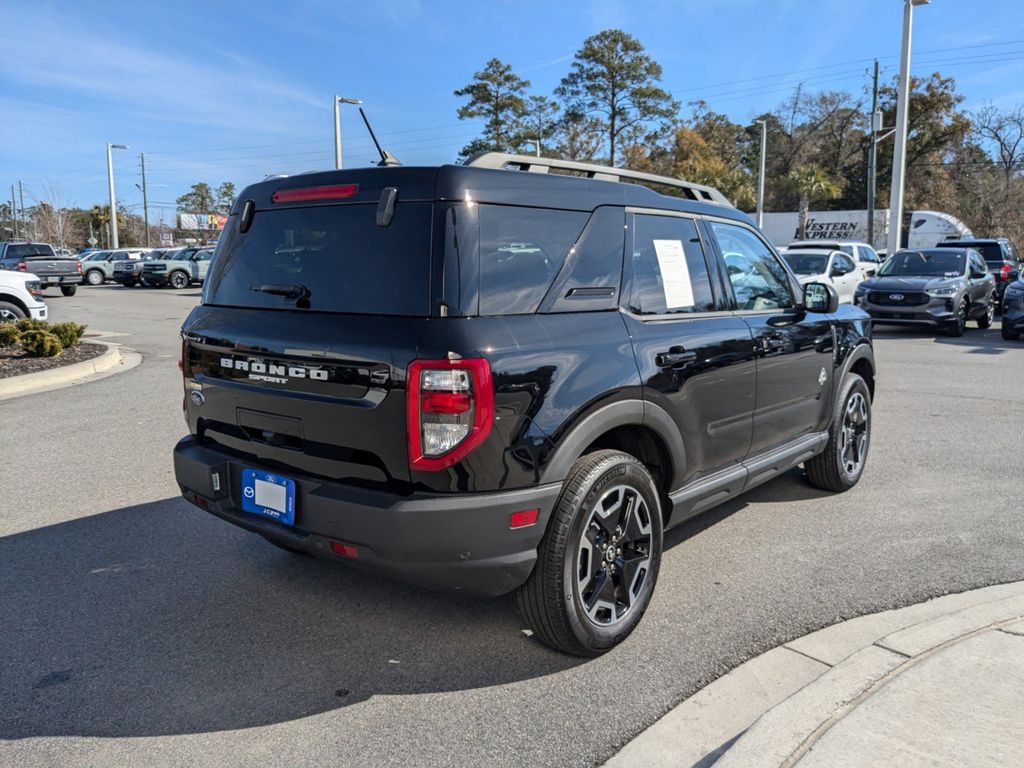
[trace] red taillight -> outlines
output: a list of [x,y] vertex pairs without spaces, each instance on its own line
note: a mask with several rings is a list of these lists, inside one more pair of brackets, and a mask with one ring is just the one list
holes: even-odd
[[302,188],[276,191],[271,198],[274,203],[300,202],[331,199],[341,199],[353,197],[359,189],[358,184],[345,184]]
[[539,509],[529,509],[510,514],[510,529],[515,529],[532,526],[537,522],[539,515]]
[[343,557],[356,558],[359,556],[359,552],[358,548],[352,545],[337,541],[332,541],[330,544],[330,548],[332,552]]
[[17,264],[16,269],[18,271],[24,272],[28,272],[28,266],[26,261],[22,261]]
[[1009,281],[1012,269],[1009,264],[1004,264],[999,274],[1002,281]]
[[407,435],[410,464],[415,470],[436,471],[455,465],[482,443],[489,433],[493,422],[494,398],[491,370],[487,360],[478,358],[450,360],[416,360],[409,364],[407,384]]
[[76,264],[77,272],[81,274],[83,270],[82,266],[81,261],[76,260]]

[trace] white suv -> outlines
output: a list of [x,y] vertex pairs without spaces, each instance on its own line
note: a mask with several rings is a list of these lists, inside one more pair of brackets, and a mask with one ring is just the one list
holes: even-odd
[[43,320],[47,319],[47,307],[41,298],[42,286],[38,277],[32,274],[5,270],[0,270],[0,322],[28,317]]
[[820,240],[800,240],[792,243],[786,248],[787,252],[804,249],[818,249],[839,250],[851,256],[855,262],[864,280],[874,276],[880,267],[881,259],[870,244],[859,241]]

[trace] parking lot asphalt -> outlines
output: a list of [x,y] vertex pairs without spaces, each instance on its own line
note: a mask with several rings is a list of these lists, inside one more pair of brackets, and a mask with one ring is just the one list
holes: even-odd
[[658,586],[646,618],[628,641],[602,658],[584,661],[552,652],[524,633],[510,597],[484,601],[381,582],[335,564],[290,555],[179,500],[170,460],[172,444],[183,434],[177,330],[199,291],[132,290],[109,286],[48,298],[53,320],[78,320],[143,354],[136,369],[86,385],[0,403],[0,460],[5,482],[0,504],[0,763],[6,766],[253,765],[586,766],[601,762],[672,706],[750,657],[839,620],[991,584],[1024,579],[1024,515],[1021,503],[1024,343],[1004,342],[997,327],[952,339],[909,330],[880,330],[875,336],[879,371],[871,452],[862,482],[849,493],[833,497],[809,487],[797,470],[669,533]]

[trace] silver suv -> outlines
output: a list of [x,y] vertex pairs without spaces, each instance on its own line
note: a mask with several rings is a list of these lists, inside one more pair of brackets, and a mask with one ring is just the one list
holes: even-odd
[[855,303],[867,311],[875,324],[913,325],[945,329],[950,336],[962,336],[969,319],[976,319],[979,328],[988,328],[993,320],[996,302],[996,283],[980,254],[973,249],[936,248],[916,250],[900,250],[884,262],[876,276],[865,281],[857,288]]

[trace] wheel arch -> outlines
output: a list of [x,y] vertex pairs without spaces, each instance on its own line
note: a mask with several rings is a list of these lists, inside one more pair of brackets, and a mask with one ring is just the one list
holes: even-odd
[[850,354],[845,363],[842,371],[842,375],[839,379],[840,384],[850,372],[855,373],[863,378],[867,384],[872,401],[874,401],[876,372],[873,350],[867,342],[862,342]]
[[31,314],[26,304],[19,298],[13,294],[0,293],[0,301],[7,302],[16,305],[23,313],[24,311],[26,317],[30,317]]

